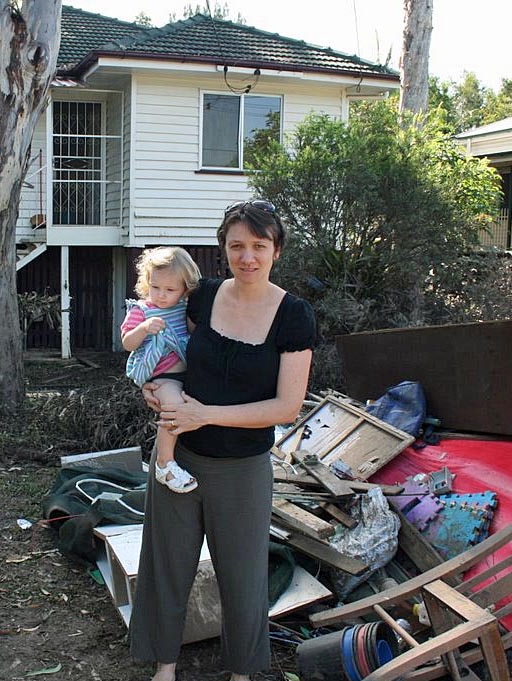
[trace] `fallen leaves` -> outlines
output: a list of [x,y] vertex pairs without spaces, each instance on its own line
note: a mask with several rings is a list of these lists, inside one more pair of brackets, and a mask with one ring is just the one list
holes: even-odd
[[25,555],[15,555],[11,557],[6,558],[5,561],[7,563],[22,563],[26,561],[45,556],[45,555],[59,553],[58,549],[49,549],[51,550],[39,551],[34,551],[29,554]]

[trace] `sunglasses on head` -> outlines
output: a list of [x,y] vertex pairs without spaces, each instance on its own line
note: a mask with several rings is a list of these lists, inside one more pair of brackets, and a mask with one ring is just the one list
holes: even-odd
[[244,201],[239,201],[232,204],[228,206],[225,210],[225,215],[236,210],[242,211],[248,206],[274,214],[276,210],[275,206],[270,202],[265,200],[255,199],[256,200]]

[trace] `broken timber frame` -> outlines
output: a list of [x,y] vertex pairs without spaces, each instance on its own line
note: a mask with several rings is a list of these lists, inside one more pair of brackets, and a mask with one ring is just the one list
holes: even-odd
[[[410,680],[426,681],[450,673],[455,680],[468,671],[462,667],[482,659],[486,662],[490,677],[494,681],[506,681],[511,679],[504,650],[512,646],[512,633],[501,629],[499,619],[512,612],[511,603],[501,606],[500,601],[510,593],[512,578],[510,571],[504,573],[504,568],[511,568],[512,557],[494,561],[493,565],[479,574],[453,588],[446,581],[460,576],[471,567],[512,541],[512,526],[509,525],[463,553],[397,586],[355,602],[311,615],[310,620],[313,626],[318,627],[352,621],[356,618],[369,613],[377,614],[386,621],[400,634],[396,624],[386,610],[414,597],[423,599],[433,626],[433,636],[423,643],[406,640],[412,647],[370,674],[365,681],[390,681],[399,677]],[[459,645],[471,642],[478,638],[479,647],[459,653]],[[431,661],[440,655],[443,663],[421,667],[423,663]],[[484,583],[476,592],[475,587]],[[488,584],[490,577],[495,580]]]

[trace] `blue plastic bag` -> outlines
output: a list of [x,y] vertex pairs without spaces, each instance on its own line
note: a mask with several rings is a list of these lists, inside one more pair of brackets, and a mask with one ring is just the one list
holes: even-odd
[[419,382],[411,381],[404,381],[386,390],[385,394],[366,407],[366,411],[376,417],[405,432],[417,437],[426,418],[426,401],[423,389]]

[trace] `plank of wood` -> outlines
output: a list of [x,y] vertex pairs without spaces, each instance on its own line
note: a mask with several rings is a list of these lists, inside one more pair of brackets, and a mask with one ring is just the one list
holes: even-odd
[[319,459],[321,459],[328,455],[331,451],[337,447],[355,431],[359,426],[365,422],[365,419],[361,416],[355,419],[354,422],[347,427],[340,433],[330,440],[326,447],[321,451],[317,453]]
[[272,512],[276,515],[290,527],[316,539],[323,539],[332,536],[335,532],[335,527],[329,523],[304,509],[283,499],[274,499],[272,505]]
[[[289,444],[290,448],[297,449],[300,447],[300,443],[304,434],[306,426],[304,425],[299,425],[289,438]],[[285,451],[281,449],[275,444],[271,449],[272,454],[273,454],[280,459],[286,463],[292,463],[292,457],[290,451]]]
[[489,618],[461,623],[449,631],[434,637],[414,648],[410,649],[395,657],[389,662],[375,670],[365,677],[365,681],[394,681],[413,668],[429,662],[445,652],[451,651],[479,636],[486,627],[490,625]]
[[299,494],[304,491],[298,486],[290,482],[277,482],[279,483],[274,483],[273,488],[273,492],[286,493],[292,493]]
[[101,367],[102,366],[85,357],[81,356],[76,358],[78,359],[77,360],[82,363],[87,365],[89,369],[100,369]]
[[273,493],[279,495],[293,495],[299,497],[303,496],[305,498],[315,498],[319,500],[330,501],[334,496],[327,491],[320,489],[305,489],[290,482],[289,483],[283,482],[275,482],[273,486]]
[[296,564],[294,571],[291,584],[286,591],[282,594],[274,605],[269,609],[269,619],[279,617],[284,614],[287,614],[310,604],[328,599],[332,599],[333,595],[331,591],[305,569]]
[[371,483],[366,482],[357,480],[349,481],[351,486],[354,491],[368,491],[377,487],[380,487],[384,495],[394,496],[401,493],[404,489],[403,486],[397,485],[391,485]]
[[401,524],[398,536],[399,547],[409,558],[417,568],[419,572],[424,572],[445,562],[443,558],[425,538],[421,533],[406,517],[402,512],[394,508],[392,511],[398,515]]
[[290,537],[286,539],[286,543],[294,548],[335,568],[356,576],[363,574],[369,569],[368,565],[358,559],[344,555],[328,544],[314,539],[310,537],[296,533],[292,533]]
[[346,527],[351,528],[357,525],[357,520],[353,518],[349,515],[340,509],[334,504],[326,502],[319,502],[319,506],[335,519]]
[[[445,608],[456,614],[461,618],[469,621],[478,619],[485,610],[468,598],[451,587],[442,580],[438,579],[428,584],[424,585],[422,591],[425,601],[431,597],[435,600],[442,603]],[[444,624],[441,617],[439,627]],[[426,610],[430,613],[428,606]],[[438,627],[435,627],[436,632]]]
[[[446,677],[446,668],[442,662],[431,662],[427,666],[416,669],[412,671],[406,672],[400,677],[405,681],[430,681],[442,677]],[[481,661],[483,658],[481,647],[477,646],[461,652],[461,656],[462,660],[465,665],[472,665]],[[501,640],[504,647],[507,650],[512,647],[512,632],[508,632],[502,636]]]
[[276,538],[283,540],[287,540],[291,535],[290,531],[286,530],[274,522],[270,523],[270,535]]
[[292,451],[293,458],[301,464],[309,474],[317,480],[336,498],[345,498],[353,497],[355,493],[352,488],[349,481],[341,479],[332,472],[325,464],[321,463],[317,457],[312,455],[305,450]]
[[[287,472],[277,467],[274,467],[274,481],[279,482],[291,482],[297,485],[318,488],[322,487],[321,483],[310,475],[302,474],[295,475]],[[403,490],[403,486],[397,485],[392,485],[373,483],[357,480],[348,480],[351,489],[357,492],[364,492],[379,487],[382,491],[384,495],[393,496],[400,494]]]
[[375,603],[382,606],[403,601],[415,594],[420,588],[436,579],[446,579],[455,575],[460,575],[485,557],[493,553],[512,540],[512,525],[509,525],[457,556],[395,587],[352,603],[337,607],[327,611],[313,614],[310,617],[311,624],[315,627],[325,626],[345,621],[349,621],[355,617],[371,612]]
[[274,482],[286,482],[295,484],[304,487],[321,488],[322,486],[318,481],[311,476],[302,473],[296,474],[290,471],[284,470],[277,466],[274,466],[273,472],[274,478]]
[[[304,434],[306,426],[302,425],[297,428],[295,433],[290,437],[289,443],[291,451],[295,450],[300,448],[300,444]],[[285,461],[292,464],[293,458],[291,452],[289,451],[285,456]]]

